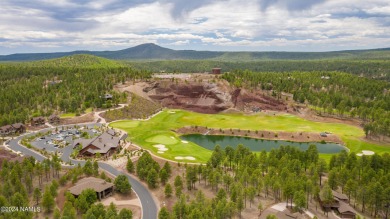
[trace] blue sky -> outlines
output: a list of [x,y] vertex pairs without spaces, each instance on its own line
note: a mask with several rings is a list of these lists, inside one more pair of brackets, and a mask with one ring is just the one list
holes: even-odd
[[112,50],[123,49],[145,43],[155,43],[161,46],[176,49],[214,50],[219,51],[325,51],[390,47],[390,0],[384,0],[247,0],[122,0],[0,0],[0,54],[86,50]]

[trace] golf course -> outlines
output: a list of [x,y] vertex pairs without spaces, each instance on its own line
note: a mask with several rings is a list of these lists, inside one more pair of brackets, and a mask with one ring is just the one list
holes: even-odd
[[[166,109],[159,113],[155,116],[148,120],[126,120],[110,123],[110,126],[116,128],[126,131],[129,135],[128,140],[137,145],[161,157],[175,161],[198,163],[203,163],[207,161],[211,155],[211,150],[202,147],[190,141],[186,141],[181,139],[179,134],[174,131],[180,128],[191,126],[200,126],[217,129],[225,129],[260,130],[264,130],[276,132],[303,132],[318,133],[326,131],[338,136],[344,143],[343,145],[352,152],[360,153],[361,151],[366,150],[381,154],[386,152],[390,152],[390,145],[383,144],[383,145],[368,142],[363,140],[364,136],[363,129],[355,126],[338,123],[327,123],[310,121],[290,114],[270,115],[262,113],[258,113],[254,115],[234,114],[203,114],[187,111]],[[320,156],[328,160],[332,154],[321,154]]]

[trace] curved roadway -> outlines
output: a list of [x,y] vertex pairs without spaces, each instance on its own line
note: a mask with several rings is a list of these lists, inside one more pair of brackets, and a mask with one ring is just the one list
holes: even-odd
[[[136,179],[130,175],[124,172],[118,170],[112,166],[106,163],[98,162],[100,168],[104,170],[110,174],[117,177],[120,173],[126,175],[134,191],[137,195],[140,200],[141,204],[142,212],[142,218],[147,219],[152,219],[157,218],[157,210],[158,212],[157,206],[150,191],[144,186]],[[25,155],[34,157],[37,160],[41,162],[47,158],[38,153],[19,144],[19,142],[23,137],[28,136],[35,134],[36,133],[24,135],[8,141],[8,147],[15,151],[19,151]],[[61,158],[65,163],[69,161],[73,164],[78,165],[76,164],[84,165],[86,161],[75,160],[71,159],[70,155],[73,149],[71,145],[64,148]],[[47,131],[51,129],[44,129],[39,132]],[[70,166],[63,166],[66,167],[72,167]]]

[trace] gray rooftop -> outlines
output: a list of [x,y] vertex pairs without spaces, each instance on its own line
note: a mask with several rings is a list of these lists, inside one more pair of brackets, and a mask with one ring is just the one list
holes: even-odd
[[74,195],[80,195],[83,190],[88,189],[92,189],[96,191],[97,192],[101,192],[105,190],[114,186],[114,184],[105,181],[105,180],[93,177],[89,177],[79,180],[76,184],[76,185],[70,188],[69,187],[69,192]]
[[105,132],[100,135],[91,139],[78,139],[74,141],[73,146],[74,148],[77,144],[81,144],[83,149],[90,145],[92,145],[98,148],[99,149],[88,149],[87,151],[90,153],[94,154],[98,153],[103,154],[107,153],[111,148],[117,148],[120,140],[121,140],[121,136],[114,136],[106,132]]
[[356,214],[356,212],[349,204],[342,202],[340,202],[340,207],[338,209],[339,212],[344,214],[347,213]]

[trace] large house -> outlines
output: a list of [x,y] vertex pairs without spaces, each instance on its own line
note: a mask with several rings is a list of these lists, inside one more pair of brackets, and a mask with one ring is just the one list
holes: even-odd
[[79,180],[76,184],[76,185],[72,187],[68,190],[71,194],[77,198],[82,192],[84,190],[89,189],[93,189],[96,193],[98,199],[100,200],[107,197],[108,196],[112,195],[114,191],[114,184],[107,182],[104,180],[97,178],[93,177],[89,177]]
[[79,152],[79,156],[83,156],[88,157],[94,156],[98,153],[103,157],[108,157],[114,153],[115,151],[120,150],[120,142],[127,138],[127,134],[120,134],[111,129],[103,133],[102,134],[91,139],[78,139],[73,142],[73,148],[78,147],[76,146],[81,146],[81,150]]
[[1,135],[9,135],[14,133],[15,131],[14,127],[11,126],[13,125],[7,125],[0,127],[0,131]]
[[59,124],[60,122],[60,117],[57,115],[54,114],[48,117],[48,119],[50,124]]
[[12,124],[13,129],[14,127],[15,133],[16,133],[20,134],[25,132],[26,130],[26,128],[24,124],[20,123],[14,123],[16,124]]
[[19,134],[24,133],[26,130],[26,128],[24,124],[20,123],[14,123],[16,124],[8,125],[7,125],[0,127],[0,135],[4,136],[6,135]]
[[326,211],[335,210],[341,218],[355,218],[356,216],[356,212],[348,203],[348,198],[345,194],[339,193],[335,191],[332,191],[333,197],[333,202],[331,203],[324,203],[320,200],[321,205]]
[[37,126],[45,124],[45,118],[43,117],[33,117],[31,120],[31,125],[33,126]]

